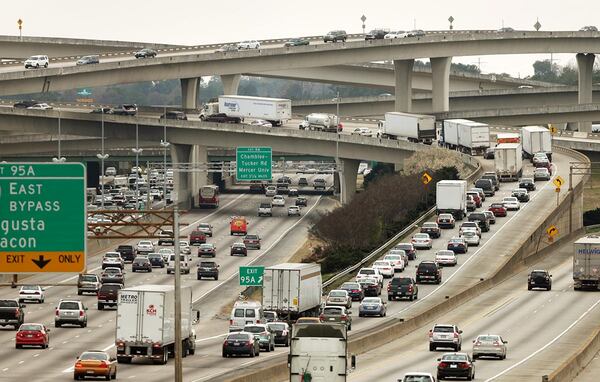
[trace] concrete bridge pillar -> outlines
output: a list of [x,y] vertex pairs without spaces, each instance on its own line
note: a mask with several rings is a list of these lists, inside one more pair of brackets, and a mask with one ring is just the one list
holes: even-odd
[[[592,103],[592,81],[593,67],[595,58],[595,54],[587,53],[578,53],[576,57],[578,68],[578,104],[588,104]],[[587,132],[591,132],[592,121],[587,122],[578,122],[579,131]]]
[[224,94],[225,95],[237,95],[241,76],[240,74],[234,74],[232,75],[221,75],[221,81],[223,86]]
[[174,180],[174,185],[173,190],[176,195],[176,200],[172,201],[181,209],[188,210],[191,208],[191,199],[190,184],[188,172],[177,171],[177,164],[182,163],[187,163],[191,162],[192,145],[176,144],[171,144],[171,157],[174,168],[173,174]]
[[408,60],[394,60],[395,90],[395,107],[394,111],[401,112],[410,112],[412,109],[412,79],[414,59]]
[[[195,171],[190,173],[189,178],[190,185],[191,191],[191,200],[194,207],[199,205],[199,191],[201,187],[208,184],[208,172],[201,172]],[[191,152],[191,158],[190,162],[194,164],[204,164],[208,163],[207,146],[193,145]]]
[[432,78],[432,112],[445,112],[449,111],[449,94],[450,82],[449,77],[452,57],[439,57],[435,58],[431,58]]
[[198,109],[198,91],[200,84],[200,77],[196,78],[188,78],[180,79],[182,96],[182,107],[185,109]]
[[338,170],[337,174],[334,174],[334,187],[335,185],[335,178],[339,178],[338,180],[340,188],[340,201],[342,204],[346,204],[350,202],[356,192],[357,173],[360,162],[360,160],[348,159],[339,159],[338,164]]

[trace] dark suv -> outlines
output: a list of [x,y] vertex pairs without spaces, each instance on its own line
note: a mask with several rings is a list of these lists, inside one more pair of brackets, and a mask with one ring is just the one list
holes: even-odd
[[98,292],[97,298],[98,304],[98,310],[103,310],[105,306],[109,305],[110,306],[117,306],[118,296],[119,291],[123,288],[123,284],[111,283],[106,283],[101,286]]
[[499,190],[499,179],[495,172],[486,172],[482,175],[481,179],[490,179],[492,182],[494,186],[494,190],[497,191]]
[[542,288],[550,291],[552,287],[552,275],[548,271],[544,270],[533,270],[528,277],[528,290],[532,290],[534,288]]
[[365,35],[365,40],[371,40],[380,39],[384,39],[384,36],[390,32],[383,29],[373,29],[375,30],[371,30],[368,34]]
[[488,232],[490,229],[490,223],[489,219],[485,213],[481,212],[473,212],[468,215],[468,221],[475,222],[477,222],[482,232]]
[[519,180],[519,188],[523,188],[530,192],[530,191],[534,191],[536,188],[533,178],[523,178]]
[[442,273],[441,269],[436,262],[432,261],[423,261],[417,266],[416,277],[416,283],[431,282],[439,285],[442,281]]
[[164,119],[183,120],[187,120],[187,117],[185,113],[181,111],[167,111],[166,113],[161,115],[159,119]]
[[475,187],[480,188],[482,189],[486,197],[487,196],[494,196],[495,194],[495,188],[493,183],[492,180],[488,179],[480,178],[475,183]]
[[398,298],[407,298],[411,301],[418,298],[418,286],[414,279],[410,277],[396,277],[389,282],[387,287],[388,301]]
[[241,118],[237,117],[230,117],[228,116],[224,113],[215,113],[217,114],[208,115],[202,119],[206,122],[227,123],[241,123]]
[[135,258],[135,249],[133,245],[119,245],[115,250],[115,252],[117,252],[121,254],[121,258],[126,262],[132,262]]
[[330,41],[335,43],[336,42],[340,41],[345,42],[347,38],[347,34],[346,31],[342,30],[335,30],[326,34],[323,39],[325,43],[326,42]]
[[198,266],[197,271],[197,279],[200,280],[204,277],[213,278],[218,281],[219,275],[219,266],[216,262],[210,261],[201,261]]

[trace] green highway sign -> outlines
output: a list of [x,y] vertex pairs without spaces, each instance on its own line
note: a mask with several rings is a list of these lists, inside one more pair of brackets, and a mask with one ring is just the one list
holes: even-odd
[[0,168],[0,273],[13,274],[17,273],[60,272],[84,272],[86,264],[86,242],[87,228],[86,205],[86,170],[82,163],[1,163]]
[[272,147],[238,147],[236,150],[236,177],[238,181],[266,180],[270,181],[272,177]]
[[264,270],[264,266],[239,266],[239,276],[240,286],[262,286]]

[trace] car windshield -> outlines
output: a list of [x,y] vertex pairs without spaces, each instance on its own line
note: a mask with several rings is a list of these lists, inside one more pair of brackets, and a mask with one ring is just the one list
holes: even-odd
[[428,239],[429,237],[429,235],[427,234],[418,234],[414,235],[414,238],[417,239]]
[[136,258],[134,261],[135,264],[143,264],[147,262],[149,260],[146,258]]
[[21,324],[20,330],[35,331],[41,331],[43,327],[41,326],[43,325],[29,324],[23,324],[22,326]]
[[340,288],[340,289],[347,290],[359,289],[360,287],[361,286],[357,283],[344,283]]
[[235,309],[234,312],[234,317],[244,317],[244,309]]
[[108,355],[104,353],[96,352],[85,352],[78,358],[81,360],[96,360],[100,361],[104,360],[108,360]]
[[464,230],[463,236],[467,237],[476,236],[477,236],[476,232],[472,230],[466,230],[465,232]]
[[451,219],[452,217],[452,215],[450,214],[440,214],[439,217],[441,219]]
[[359,273],[359,274],[368,275],[375,274],[375,270],[371,269],[361,269]]
[[104,292],[109,291],[114,292],[112,291],[117,291],[121,289],[121,286],[119,285],[106,285],[106,284],[102,286],[100,290]]
[[481,342],[491,342],[500,341],[500,340],[499,336],[485,335],[487,336],[481,336],[477,337],[476,341]]
[[545,277],[548,275],[544,272],[538,271],[536,272],[532,272],[531,275],[533,277]]
[[394,249],[408,250],[412,250],[413,248],[412,244],[399,244],[395,246]]
[[432,382],[432,378],[428,376],[405,376],[403,382]]
[[[454,243],[463,243],[463,239],[459,238],[453,238],[449,240],[449,242]],[[465,233],[468,232],[467,230]]]
[[138,245],[143,245],[148,246],[152,245],[152,242],[150,241],[140,241]]
[[271,324],[267,324],[270,329],[278,331],[286,330],[287,329],[286,324],[282,323],[269,323]]
[[40,288],[37,286],[26,285],[21,287],[21,290],[37,290]]
[[498,203],[494,203],[489,207],[494,208],[503,208],[503,205]]
[[391,264],[387,261],[383,261],[384,260],[380,261],[376,261],[373,265],[373,266],[382,267],[389,267],[390,265]]
[[258,238],[258,236],[256,235],[248,235],[244,238],[251,240],[257,240]]
[[454,256],[454,252],[453,251],[445,250],[441,250],[436,253],[436,256]]
[[424,223],[422,227],[425,228],[437,228],[437,224],[435,223]]
[[121,273],[119,269],[117,268],[106,268],[105,271],[105,273],[110,274],[116,274]]
[[517,202],[517,199],[513,197],[506,197],[502,200],[505,202]]
[[445,361],[466,361],[468,360],[466,355],[460,354],[449,354],[442,356],[442,360]]
[[348,292],[344,291],[339,290],[337,291],[331,291],[329,294],[330,297],[346,297],[347,293]]
[[202,267],[213,267],[217,264],[213,262],[200,262],[199,266]]
[[401,256],[399,255],[386,255],[385,257],[384,255],[384,260],[391,261],[397,261],[401,259]]
[[367,297],[362,300],[362,303],[369,304],[378,304],[380,303],[380,299],[378,298],[371,297]]
[[158,253],[152,253],[148,255],[148,258],[151,259],[160,259],[163,257]]
[[0,300],[0,308],[15,308],[19,306],[17,302],[13,300]]
[[265,328],[258,326],[245,326],[244,331],[252,333],[260,333],[265,332]]
[[213,249],[213,245],[211,244],[201,244],[200,247],[200,249]]
[[79,310],[79,303],[77,302],[61,302],[59,306],[59,309],[66,310]]

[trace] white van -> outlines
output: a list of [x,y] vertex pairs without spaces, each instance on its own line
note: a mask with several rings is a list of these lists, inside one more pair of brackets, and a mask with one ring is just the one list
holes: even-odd
[[236,301],[231,312],[229,330],[230,332],[235,331],[242,331],[246,324],[266,324],[266,319],[263,312],[261,303],[256,301]]
[[[187,254],[180,254],[180,269],[181,273],[189,274],[191,266],[192,259],[191,255]],[[169,256],[167,267],[167,274],[174,273],[175,269],[175,260],[176,256],[173,252]]]

